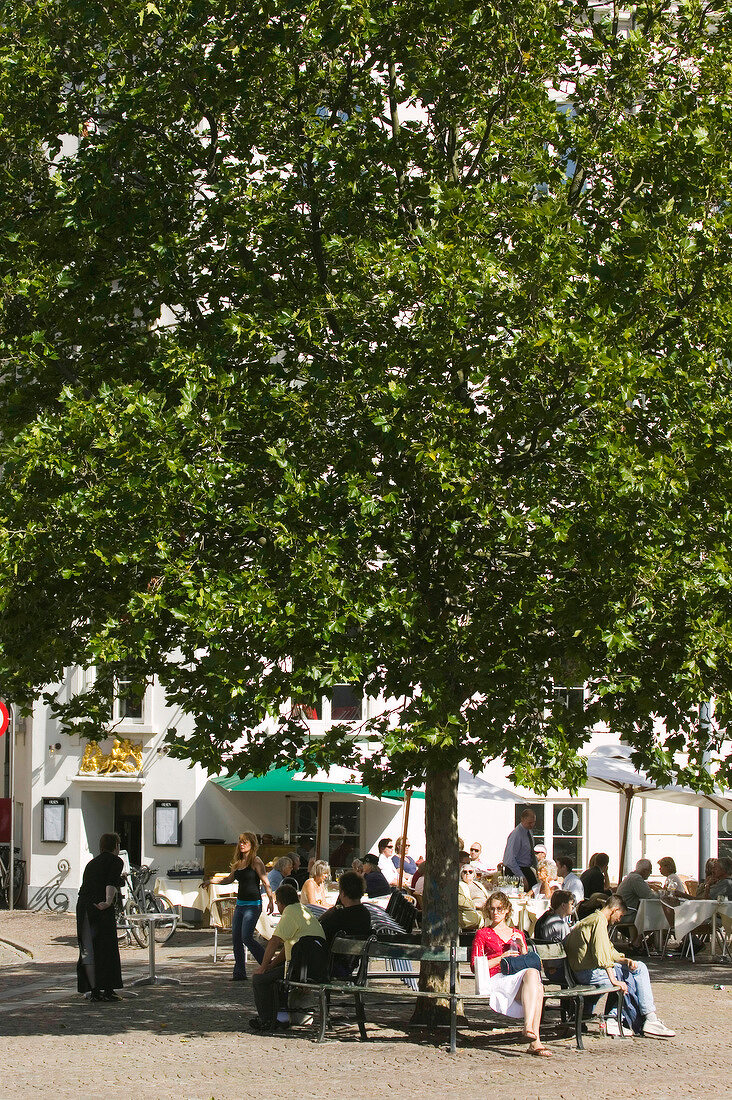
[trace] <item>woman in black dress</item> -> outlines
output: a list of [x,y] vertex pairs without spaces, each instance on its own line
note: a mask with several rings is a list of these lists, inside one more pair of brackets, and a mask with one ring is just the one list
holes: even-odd
[[114,902],[117,889],[122,885],[123,863],[119,856],[120,838],[116,833],[103,834],[100,840],[100,854],[88,863],[84,872],[76,909],[78,938],[80,953],[77,965],[78,991],[82,993],[90,992],[91,1000],[120,1000],[114,990],[122,987],[121,963],[117,935]]

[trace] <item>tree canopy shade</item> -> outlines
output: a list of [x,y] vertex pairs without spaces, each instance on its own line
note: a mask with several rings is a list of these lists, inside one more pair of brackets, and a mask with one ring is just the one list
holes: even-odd
[[[99,666],[98,685],[60,710],[88,733],[98,728],[114,675],[140,680],[153,672],[197,723],[192,738],[173,738],[173,750],[218,771],[260,772],[302,758],[311,766],[352,763],[353,743],[341,724],[317,742],[284,705],[289,698],[307,703],[339,682],[397,701],[363,776],[375,791],[427,781],[428,858],[441,859],[438,834],[453,842],[457,765],[503,756],[521,783],[537,790],[582,779],[578,751],[601,716],[630,742],[653,779],[709,784],[701,755],[709,746],[721,783],[732,774],[719,749],[730,706],[730,424],[732,16],[726,2],[633,5],[631,19],[612,20],[605,5],[554,0],[461,4],[446,0],[231,4],[228,0],[39,0],[0,4],[4,33],[0,58],[2,291],[1,674],[7,695],[30,699],[70,664]],[[588,707],[569,709],[547,690],[550,684],[589,683]],[[716,696],[716,728],[698,735],[697,702]]]

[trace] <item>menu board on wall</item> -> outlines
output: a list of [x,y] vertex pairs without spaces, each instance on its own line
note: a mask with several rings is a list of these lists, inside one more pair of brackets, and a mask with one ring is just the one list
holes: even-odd
[[42,842],[63,843],[66,839],[66,807],[67,803],[65,798],[51,798],[47,797],[42,799],[42,825],[41,838]]
[[155,800],[154,805],[154,836],[153,843],[158,846],[179,846],[181,842],[180,837],[180,807],[178,801],[166,800]]

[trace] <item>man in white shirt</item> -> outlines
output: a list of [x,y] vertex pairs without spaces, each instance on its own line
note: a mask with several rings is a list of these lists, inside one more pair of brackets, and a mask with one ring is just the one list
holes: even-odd
[[391,838],[382,838],[378,844],[378,850],[379,854],[378,863],[378,868],[386,879],[390,886],[397,884],[398,876],[397,870],[393,863],[394,845]]
[[558,877],[562,879],[562,889],[569,892],[573,895],[576,905],[584,899],[584,888],[580,878],[573,870],[573,865],[568,857],[558,856],[556,859],[557,871]]

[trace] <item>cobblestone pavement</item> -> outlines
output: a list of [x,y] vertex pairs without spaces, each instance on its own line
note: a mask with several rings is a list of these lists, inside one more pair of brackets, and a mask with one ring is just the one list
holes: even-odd
[[516,1033],[492,1034],[475,1026],[462,1032],[456,1057],[445,1051],[446,1033],[410,1029],[408,1004],[382,1001],[366,1007],[370,1042],[361,1044],[346,1001],[332,1041],[314,1046],[307,1029],[298,1028],[269,1037],[250,1032],[246,1020],[254,1014],[250,983],[230,983],[230,963],[212,963],[212,932],[180,930],[158,953],[159,972],[179,977],[182,985],[129,989],[129,982],[147,971],[147,953],[136,946],[121,949],[126,988],[120,1003],[92,1004],[75,992],[76,927],[72,915],[0,912],[0,939],[30,949],[33,959],[5,946],[0,957],[0,1095],[102,1098],[128,1098],[139,1093],[162,1100],[239,1100],[254,1095],[272,1100],[313,1100],[350,1095],[356,1100],[418,1095],[419,1100],[458,1097],[469,1100],[496,1093],[502,1099],[596,1100],[633,1094],[660,1100],[702,1096],[715,1099],[732,1096],[732,1056],[730,1049],[732,971],[726,965],[650,960],[659,1015],[679,1032],[673,1041],[610,1040],[593,1033],[586,1036],[585,1053],[576,1052],[572,1038],[559,1038],[556,1026],[545,1029],[555,1057],[548,1059],[529,1058]]

